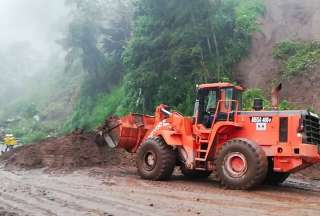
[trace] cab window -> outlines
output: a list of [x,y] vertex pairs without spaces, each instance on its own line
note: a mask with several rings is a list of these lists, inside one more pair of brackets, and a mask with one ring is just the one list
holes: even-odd
[[214,114],[216,110],[219,96],[218,91],[217,89],[213,90],[214,89],[210,90],[206,89],[207,90],[200,90],[198,94],[198,102],[199,100],[198,109],[198,119],[199,123],[205,123],[207,117]]
[[226,91],[226,97],[225,101],[226,99],[225,107],[226,109],[230,109],[231,104],[232,106],[233,94],[233,88],[227,88]]
[[239,101],[238,102],[238,107],[239,105],[238,109],[241,110],[242,110],[242,91],[236,90],[235,91],[235,100]]
[[221,89],[221,98],[224,98],[222,104],[221,110],[225,111],[225,112],[229,110],[233,103],[232,101],[233,99],[233,92],[234,94],[233,88],[224,88],[226,89]]
[[207,99],[206,110],[207,113],[210,113],[215,112],[217,103],[217,92],[215,91],[209,91]]

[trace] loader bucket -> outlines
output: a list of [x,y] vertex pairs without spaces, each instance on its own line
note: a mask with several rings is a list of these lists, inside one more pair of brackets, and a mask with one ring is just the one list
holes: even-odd
[[112,117],[107,118],[102,127],[98,128],[96,135],[96,144],[100,146],[108,145],[110,148],[114,148],[117,147],[118,143],[118,136],[119,132],[118,132],[121,122],[120,123],[120,118],[116,116],[112,116]]
[[111,148],[116,148],[116,147],[125,149],[129,152],[135,152],[144,138],[148,130],[152,129],[155,121],[153,116],[142,115],[138,114],[131,114],[120,118],[115,116],[113,116],[107,119],[102,127],[98,128],[96,136],[96,143],[100,146],[108,145]]

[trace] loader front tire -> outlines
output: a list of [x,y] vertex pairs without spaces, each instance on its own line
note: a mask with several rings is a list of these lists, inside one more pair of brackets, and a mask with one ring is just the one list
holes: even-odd
[[167,145],[164,140],[160,137],[152,137],[147,139],[144,143],[142,143],[137,152],[136,162],[139,175],[144,179],[155,180],[168,180],[172,175],[176,162],[176,153],[171,146]]
[[264,181],[267,174],[268,168],[268,161],[264,151],[262,147],[249,140],[245,139],[235,139],[227,142],[223,145],[217,154],[215,162],[217,173],[218,180],[227,188],[231,189],[244,190],[250,189],[260,184]]

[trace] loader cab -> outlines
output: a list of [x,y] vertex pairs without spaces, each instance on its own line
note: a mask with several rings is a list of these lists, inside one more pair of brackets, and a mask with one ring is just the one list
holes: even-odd
[[242,100],[242,95],[243,89],[239,86],[235,86],[229,83],[216,83],[212,84],[204,84],[198,86],[197,98],[195,106],[194,115],[196,119],[197,124],[203,124],[206,128],[210,128],[215,122],[222,121],[233,121],[236,111],[241,110]]

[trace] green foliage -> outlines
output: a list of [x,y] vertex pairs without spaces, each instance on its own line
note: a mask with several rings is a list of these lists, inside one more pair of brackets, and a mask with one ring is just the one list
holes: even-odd
[[295,106],[294,105],[289,103],[287,100],[284,100],[280,102],[279,107],[280,110],[290,110],[295,109]]
[[41,140],[47,137],[56,135],[56,129],[57,125],[52,125],[54,124],[48,123],[40,122],[33,118],[24,118],[17,122],[12,123],[10,126],[11,130],[10,131],[15,137],[19,138],[21,143],[26,144],[33,143]]
[[279,59],[282,63],[282,75],[287,78],[293,76],[297,75],[300,73],[308,71],[312,69],[314,65],[320,62],[320,42],[313,41],[311,42],[299,42],[285,41],[276,45],[273,50],[273,54],[274,58]]
[[62,129],[62,132],[67,133],[65,132],[70,132],[78,128],[81,128],[87,130],[91,130],[95,128],[104,121],[107,116],[114,115],[123,115],[129,112],[123,107],[124,92],[123,88],[115,88],[111,93],[107,94],[101,94],[95,97],[85,97],[81,98],[78,104],[77,104],[73,113],[69,120],[66,123]]
[[203,0],[190,0],[187,5],[184,0],[139,0],[134,18],[134,33],[124,53],[123,58],[127,73],[124,81],[126,94],[126,105],[129,109],[134,111],[151,113],[156,105],[160,103],[166,103],[187,114],[191,113],[196,84],[200,83],[220,81],[227,79],[232,79],[232,66],[245,56],[249,46],[250,34],[257,29],[256,17],[264,11],[262,1],[236,0],[215,1]]
[[21,104],[16,111],[16,113],[20,114],[22,117],[27,118],[31,118],[39,113],[38,109],[36,105],[37,104],[31,103],[24,103],[26,104]]
[[67,3],[72,6],[71,20],[65,38],[59,42],[67,52],[66,61],[67,64],[66,71],[70,72],[70,69],[76,64],[81,63],[83,71],[86,72],[85,80],[82,84],[82,90],[81,94],[85,96],[92,96],[103,92],[112,90],[120,81],[122,77],[123,69],[121,58],[124,46],[128,39],[130,34],[130,20],[131,14],[129,4],[127,0],[112,1],[106,0],[102,1],[94,0],[89,1],[85,0],[67,0]]
[[268,109],[270,107],[270,103],[266,98],[262,90],[258,88],[251,88],[253,89],[248,89],[244,92],[243,97],[243,110],[252,110],[254,99],[262,99],[264,103],[264,108]]
[[[196,84],[209,82],[226,81],[232,82],[233,78],[231,73],[233,65],[246,55],[249,47],[251,33],[258,30],[256,18],[264,12],[263,0],[188,0],[152,0],[65,0],[70,7],[69,23],[63,37],[59,42],[66,54],[65,64],[56,65],[55,56],[51,59],[55,64],[50,63],[50,67],[43,69],[43,77],[53,80],[50,85],[42,79],[38,78],[32,82],[34,87],[32,97],[16,102],[14,106],[21,103],[20,109],[12,111],[8,105],[8,111],[0,110],[0,116],[5,121],[8,116],[18,116],[22,119],[10,126],[14,134],[27,144],[46,137],[68,132],[78,128],[91,130],[100,124],[109,115],[122,115],[131,112],[153,113],[155,107],[162,102],[186,114],[192,114]],[[39,115],[41,120],[34,119],[33,115]],[[70,115],[66,120],[66,115],[72,110]],[[66,123],[61,127],[61,121]],[[9,87],[3,89],[9,91]]]
[[[256,88],[252,88],[246,90],[243,95],[243,110],[252,110],[254,99],[262,99],[263,101],[264,109],[266,110],[270,110],[271,108],[271,104],[269,100],[266,97],[262,90],[263,89]],[[280,102],[279,106],[279,110],[290,110],[295,108],[294,106],[287,101],[285,100],[284,100]]]
[[237,27],[240,31],[244,32],[251,33],[255,31],[258,31],[259,29],[257,21],[256,21],[258,16],[259,16],[265,12],[265,7],[262,3],[261,0],[240,0],[240,3],[236,9],[236,19]]
[[26,136],[22,136],[21,141],[22,143],[26,144],[35,143],[44,139],[47,138],[48,134],[40,130],[36,131],[34,131],[25,135]]

